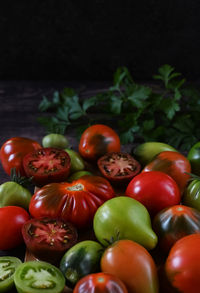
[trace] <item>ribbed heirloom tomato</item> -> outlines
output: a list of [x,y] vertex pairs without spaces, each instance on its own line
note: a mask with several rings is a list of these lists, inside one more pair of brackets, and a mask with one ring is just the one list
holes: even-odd
[[83,158],[87,160],[91,160],[95,161],[96,160],[101,156],[109,152],[119,152],[120,150],[120,140],[118,134],[111,128],[105,125],[101,124],[97,124],[91,126],[84,131],[81,137],[79,144],[79,152]]

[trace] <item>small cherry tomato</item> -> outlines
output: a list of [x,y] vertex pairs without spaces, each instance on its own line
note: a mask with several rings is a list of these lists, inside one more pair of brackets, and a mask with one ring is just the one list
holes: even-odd
[[21,176],[25,176],[25,172],[23,166],[23,159],[26,154],[33,151],[38,149],[42,146],[37,142],[33,140],[28,138],[18,137],[13,137],[6,141],[2,146],[0,150],[0,159],[3,167],[6,173],[9,175],[11,174],[11,169],[14,168],[16,169],[17,173],[19,172]]
[[120,140],[118,134],[111,128],[105,125],[101,124],[97,124],[91,126],[84,131],[81,137],[79,145],[79,152],[83,158],[90,160],[96,160],[100,157],[109,152],[119,152],[120,150]]
[[79,280],[74,289],[73,293],[114,293],[112,292],[119,293],[128,293],[128,292],[123,282],[117,277],[113,275],[107,273],[99,272],[101,273],[90,274]]

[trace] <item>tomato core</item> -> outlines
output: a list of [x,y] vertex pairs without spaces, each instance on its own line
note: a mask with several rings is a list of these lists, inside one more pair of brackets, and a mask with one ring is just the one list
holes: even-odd
[[66,189],[70,191],[80,191],[84,190],[84,186],[82,184],[78,183],[79,184],[76,184],[72,186],[67,187]]

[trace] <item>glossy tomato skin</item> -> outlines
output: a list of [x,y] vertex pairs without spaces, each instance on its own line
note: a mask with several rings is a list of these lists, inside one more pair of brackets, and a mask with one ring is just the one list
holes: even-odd
[[22,163],[23,158],[26,154],[30,152],[38,149],[42,146],[37,142],[31,139],[22,137],[13,137],[6,141],[2,146],[0,150],[0,157],[3,168],[8,175],[12,174],[11,173],[11,169],[16,167],[16,171],[21,173],[21,175],[25,176],[25,172],[23,166],[23,161]]
[[8,206],[0,208],[0,235],[3,235],[0,240],[0,250],[9,250],[14,248],[23,243],[23,239],[21,231],[22,227],[25,222],[29,220],[30,217],[26,210],[20,207],[16,206]]
[[200,176],[200,142],[198,142],[192,146],[188,153],[188,156],[187,157],[190,162],[192,169],[192,173],[193,173]]
[[153,226],[154,230],[158,236],[159,242],[160,247],[167,253],[174,243],[185,236],[195,233],[200,233],[200,213],[198,210],[182,205],[175,205],[165,209],[159,212],[155,217],[153,222]]
[[166,151],[159,153],[151,162],[144,167],[143,172],[154,171],[160,171],[165,173],[172,177],[175,181],[179,187],[180,189],[181,194],[182,194],[187,184],[190,177],[190,175],[186,173],[191,173],[191,166],[189,161],[186,157],[181,154],[177,152],[169,151]]
[[52,183],[44,186],[35,193],[32,198],[29,206],[29,210],[32,216],[36,218],[42,217],[59,218],[63,219],[64,221],[68,221],[75,225],[78,229],[92,224],[92,220],[97,208],[107,200],[114,197],[114,191],[112,187],[109,182],[105,179],[101,177],[97,176],[92,176],[86,175],[70,183],[65,182],[61,183]]
[[130,293],[134,292],[143,293],[158,293],[158,279],[156,267],[155,263],[153,259],[146,249],[142,246],[133,241],[129,240],[119,240],[106,249],[101,259],[101,271],[109,273],[121,279]]
[[150,171],[148,172],[143,172],[135,176],[129,183],[125,192],[126,195],[135,199],[141,202],[147,209],[152,216],[153,216],[164,208],[172,206],[180,203],[181,197],[180,191],[178,186],[174,180],[171,177],[164,173],[159,171]]
[[191,181],[187,187],[184,192],[183,199],[183,203],[188,206],[192,207],[200,211],[200,181],[199,179],[195,179]]
[[179,292],[188,293],[198,293],[200,286],[200,248],[199,250],[200,244],[200,234],[191,234],[193,235],[186,236],[177,241],[172,247],[167,258],[165,265],[165,270],[168,278],[173,287],[179,290]]
[[115,292],[116,293],[128,293],[128,292],[125,286],[121,280],[115,276],[107,273],[99,272],[101,273],[92,274],[88,275],[81,279],[79,281],[76,285],[74,289],[73,293],[111,293]]
[[91,126],[84,131],[81,137],[79,144],[79,152],[84,159],[96,161],[99,157],[109,152],[119,152],[120,150],[121,145],[120,144],[120,140],[118,134],[111,128],[105,125],[101,124],[97,124]]

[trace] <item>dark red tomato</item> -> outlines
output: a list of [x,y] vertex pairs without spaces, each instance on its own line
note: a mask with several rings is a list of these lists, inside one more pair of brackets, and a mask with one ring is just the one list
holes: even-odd
[[190,234],[196,233],[200,233],[200,213],[198,210],[182,205],[175,205],[165,209],[159,212],[155,217],[153,223],[153,228],[155,232],[158,237],[160,246],[164,251],[168,252],[172,245],[181,238]]
[[70,183],[65,182],[61,183],[52,183],[44,186],[35,193],[32,198],[30,202],[29,209],[32,216],[36,218],[45,217],[56,218],[60,218],[64,220],[73,223],[76,227],[80,228],[92,224],[93,217],[98,207],[104,203],[105,201],[114,197],[114,191],[112,187],[109,182],[105,179],[101,177],[97,176],[92,176],[86,175]]
[[28,153],[38,149],[42,146],[37,142],[33,140],[28,138],[18,137],[13,137],[5,142],[2,146],[0,150],[0,157],[2,165],[6,173],[9,175],[11,174],[11,169],[16,167],[16,171],[20,173],[23,177],[25,174],[22,161],[24,156]]
[[137,175],[130,181],[128,185],[125,193],[126,195],[135,199],[142,203],[147,209],[151,215],[154,215],[163,209],[180,203],[181,196],[178,186],[174,180],[168,175],[162,172],[156,171],[151,171],[147,172],[143,172]]
[[26,210],[20,207],[16,206],[8,206],[0,208],[0,236],[1,234],[0,241],[0,250],[9,250],[14,248],[23,243],[23,239],[21,231],[22,227],[26,221],[27,221],[31,218],[30,217]]
[[53,148],[41,148],[33,152],[27,154],[23,159],[23,164],[25,172],[27,177],[33,177],[33,182],[38,186],[42,186],[52,182],[61,182],[66,180],[70,172],[70,158],[67,152],[59,149]]
[[128,292],[123,282],[117,277],[113,275],[107,273],[99,272],[101,273],[90,274],[86,276],[79,280],[79,281],[76,285],[73,291],[73,293],[124,293],[128,293]]
[[83,158],[90,160],[96,160],[100,157],[109,152],[119,152],[120,150],[120,140],[118,134],[111,128],[105,125],[99,124],[90,127],[85,130],[82,135],[80,140],[79,147],[79,152]]
[[56,219],[44,218],[38,219],[32,219],[28,221],[23,225],[22,230],[22,234],[26,245],[28,249],[33,255],[41,260],[48,261],[46,262],[54,263],[58,262],[65,252],[77,242],[78,235],[76,229],[71,223]]
[[186,157],[181,154],[177,152],[169,151],[165,151],[160,153],[147,165],[145,167],[142,172],[149,171],[160,171],[165,173],[172,177],[178,185],[180,189],[180,190],[182,194],[187,184],[190,177],[191,176],[186,173],[191,173],[191,166],[189,161]]
[[200,234],[191,234],[193,235],[186,236],[177,241],[172,247],[167,258],[165,265],[165,270],[168,278],[173,287],[179,290],[179,292],[190,293],[198,293],[200,289],[200,248],[199,250],[200,244]]
[[109,181],[117,183],[121,183],[130,181],[135,175],[139,173],[141,167],[139,163],[130,155],[126,153],[120,152],[111,152],[113,153],[108,153],[98,159],[98,165],[99,169],[103,176],[107,178]]

